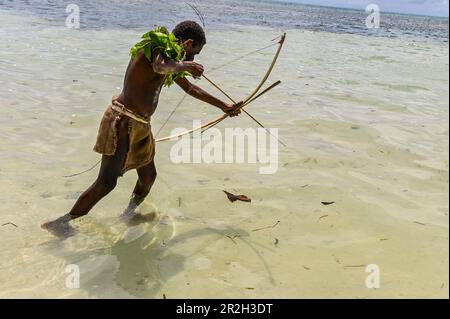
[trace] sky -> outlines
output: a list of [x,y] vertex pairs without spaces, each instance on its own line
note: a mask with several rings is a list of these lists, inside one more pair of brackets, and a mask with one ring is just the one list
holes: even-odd
[[380,11],[404,13],[448,17],[449,15],[449,0],[288,0],[288,2],[294,2],[318,5],[342,7],[344,8],[365,9],[367,5],[372,3],[376,4],[380,7]]

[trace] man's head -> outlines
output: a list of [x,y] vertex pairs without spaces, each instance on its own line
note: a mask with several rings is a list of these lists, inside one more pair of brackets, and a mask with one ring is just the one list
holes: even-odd
[[176,37],[180,40],[186,53],[186,61],[193,61],[195,56],[195,55],[199,54],[203,47],[206,43],[206,39],[204,31],[201,26],[197,23],[193,21],[185,21],[180,23],[174,28],[173,32]]

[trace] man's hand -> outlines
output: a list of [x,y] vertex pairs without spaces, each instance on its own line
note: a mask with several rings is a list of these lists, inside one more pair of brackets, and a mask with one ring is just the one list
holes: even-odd
[[188,61],[184,61],[186,62],[183,62],[183,71],[185,71],[190,73],[195,77],[193,78],[198,78],[202,76],[204,72],[204,68],[202,65],[195,62]]
[[238,116],[241,112],[240,108],[243,104],[243,102],[242,101],[232,105],[226,104],[222,109],[225,113],[229,114],[230,117],[233,117]]

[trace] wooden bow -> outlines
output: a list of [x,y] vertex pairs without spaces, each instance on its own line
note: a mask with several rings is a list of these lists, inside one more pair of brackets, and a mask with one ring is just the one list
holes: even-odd
[[[278,81],[265,90],[258,94],[261,89],[267,81],[278,59],[285,41],[286,37],[286,32],[281,37],[279,42],[279,46],[270,66],[265,75],[255,90],[248,97],[241,101],[242,105],[235,110],[241,110],[250,103],[276,86],[282,82]],[[215,125],[221,122],[225,119],[231,115],[227,113],[219,117],[202,125],[179,134],[174,135],[156,139],[156,142],[161,142],[173,139],[176,139],[185,135],[191,134],[196,131],[206,129]],[[226,93],[221,90],[224,94]],[[255,121],[257,120],[252,117]],[[258,121],[256,122],[261,125]]]

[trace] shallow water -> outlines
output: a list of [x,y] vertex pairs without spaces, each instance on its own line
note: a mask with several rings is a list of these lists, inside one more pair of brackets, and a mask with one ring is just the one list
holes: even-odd
[[[0,134],[0,224],[15,223],[0,227],[2,238],[0,257],[0,297],[127,297],[150,298],[221,297],[334,297],[357,298],[404,297],[448,297],[448,109],[448,44],[334,33],[288,30],[288,39],[271,81],[281,79],[284,83],[247,108],[268,127],[279,128],[280,137],[289,147],[279,147],[279,171],[273,175],[260,175],[256,164],[173,164],[168,157],[173,142],[158,143],[156,160],[159,175],[151,196],[142,208],[143,212],[159,211],[159,217],[151,224],[128,228],[117,219],[127,202],[136,178],[132,171],[121,179],[118,187],[85,218],[75,223],[80,234],[64,241],[57,240],[39,228],[42,221],[56,217],[69,210],[80,193],[95,179],[96,170],[71,178],[61,177],[87,169],[100,158],[92,150],[100,118],[112,95],[120,90],[130,47],[145,29],[68,30],[59,23],[0,10],[2,46],[0,50]],[[235,25],[220,31],[209,31],[207,45],[198,60],[209,70],[264,45],[279,34],[279,30]],[[274,47],[208,74],[230,94],[240,99],[248,95],[260,80],[273,57]],[[210,120],[220,115],[217,110],[188,97],[160,134],[167,136],[174,127],[190,127],[193,119]],[[159,108],[151,122],[157,130],[183,96],[180,89],[174,87],[163,91]],[[381,289],[370,290],[365,287],[366,274],[364,265],[377,264],[381,271]],[[81,272],[80,289],[67,289],[65,266],[77,263]],[[244,116],[222,122],[218,127],[254,127],[254,123]],[[248,195],[253,203],[229,203],[221,189]],[[200,80],[199,85],[220,96],[211,86]],[[334,205],[324,206],[321,201],[335,201]]]

